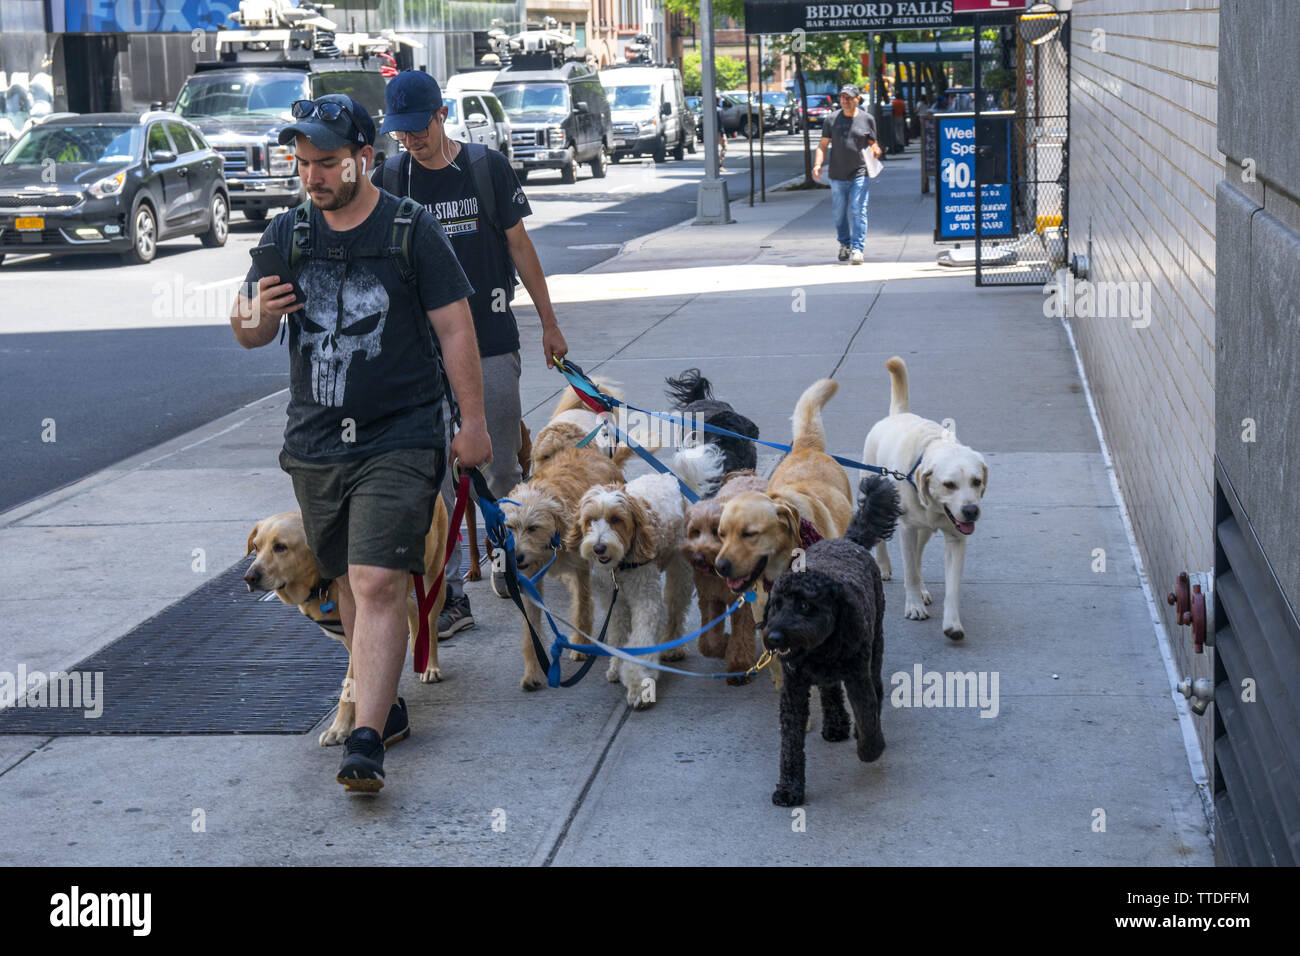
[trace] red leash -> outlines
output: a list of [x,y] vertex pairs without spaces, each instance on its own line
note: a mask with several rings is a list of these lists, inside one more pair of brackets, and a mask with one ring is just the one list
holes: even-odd
[[416,588],[419,625],[413,652],[414,672],[421,675],[427,668],[431,638],[428,617],[443,588],[447,564],[457,543],[460,525],[467,506],[470,479],[468,474],[462,474],[458,482],[456,498],[449,526],[447,543],[442,566],[433,590],[426,596],[422,575],[412,574]]

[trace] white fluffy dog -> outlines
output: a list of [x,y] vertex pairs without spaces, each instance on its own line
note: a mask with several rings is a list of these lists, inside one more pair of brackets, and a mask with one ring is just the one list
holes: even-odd
[[[682,635],[687,611],[693,595],[693,571],[678,547],[683,537],[688,504],[674,476],[655,474],[639,477],[623,485],[608,484],[591,487],[581,499],[568,546],[592,563],[592,588],[595,607],[608,608],[615,583],[620,591],[609,622],[608,643],[617,647],[648,647]],[[716,445],[708,444],[677,454],[672,468],[697,492],[722,478],[723,457]],[[627,702],[633,709],[643,709],[656,702],[655,685],[650,668],[611,656],[606,676],[610,682],[623,681]],[[678,660],[686,654],[682,646],[662,653],[662,660]],[[644,655],[646,661],[657,664],[661,654]]]
[[[928,619],[931,596],[921,580],[921,555],[934,531],[942,531],[946,541],[943,631],[953,641],[965,637],[959,614],[960,587],[968,535],[972,534],[980,514],[980,502],[987,488],[988,468],[981,454],[958,442],[952,430],[910,413],[908,377],[904,361],[895,355],[885,364],[891,375],[891,413],[872,427],[864,443],[863,461],[906,472],[913,471],[914,484],[897,482],[903,511],[900,523],[905,589],[905,618],[915,620]],[[874,549],[884,580],[892,579],[892,566],[883,540]]]

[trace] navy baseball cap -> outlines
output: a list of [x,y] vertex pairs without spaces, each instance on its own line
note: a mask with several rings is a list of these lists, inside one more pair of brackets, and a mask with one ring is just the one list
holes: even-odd
[[434,113],[442,107],[443,103],[440,87],[434,77],[422,71],[408,70],[399,73],[390,80],[386,87],[386,115],[381,129],[381,133],[422,131],[430,125]]
[[316,147],[323,150],[334,150],[354,143],[361,146],[373,145],[376,135],[373,121],[364,107],[353,98],[344,94],[326,94],[314,100],[315,104],[335,103],[347,110],[327,121],[318,111],[303,119],[295,119],[293,123],[281,130],[278,140],[281,145],[288,145],[299,135],[303,135]]

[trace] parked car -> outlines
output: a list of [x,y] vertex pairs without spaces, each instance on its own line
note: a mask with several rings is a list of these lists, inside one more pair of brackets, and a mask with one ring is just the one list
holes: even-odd
[[[735,134],[741,130],[742,119],[746,119],[748,107],[745,103],[741,102],[722,92],[719,96],[723,102],[723,132],[729,135]],[[703,120],[701,110],[701,96],[687,97],[687,105],[696,118],[698,137],[703,140]]]
[[[172,112],[153,111],[144,113],[108,113],[52,116],[26,130],[0,160],[0,261],[6,253],[120,252],[127,263],[144,263],[153,260],[160,240],[196,234],[207,247],[223,246],[228,236],[229,198],[220,155],[208,144],[200,130]],[[52,182],[47,170],[54,169]]]
[[686,152],[694,153],[697,136],[693,115],[686,105],[680,72],[675,69],[636,65],[620,65],[602,70],[600,78],[610,105],[614,137],[612,159],[616,163],[624,156],[652,155],[656,162],[664,162],[669,148],[676,160],[682,160]]
[[811,130],[819,129],[824,119],[838,108],[838,101],[834,95],[827,93],[807,94],[805,103],[801,104],[796,103],[795,110],[795,131],[802,130],[805,125],[811,124]]
[[[198,63],[178,93],[174,111],[198,126],[224,159],[232,206],[251,220],[264,220],[271,209],[293,207],[305,199],[291,145],[278,144],[279,130],[292,122],[291,103],[337,92],[352,96],[371,114],[377,129],[383,124],[386,81],[377,58],[321,58],[247,63],[228,60]],[[382,136],[375,143],[377,166],[381,164],[392,141]]]
[[519,54],[513,57],[511,66],[498,73],[493,85],[493,90],[510,120],[512,131],[512,164],[522,184],[534,169],[558,169],[564,183],[576,182],[578,164],[589,163],[593,177],[604,178],[614,138],[609,105],[596,70],[582,61],[572,60],[555,65],[549,54]]
[[511,154],[511,124],[502,106],[496,96],[488,91],[454,90],[443,91],[443,103],[448,108],[446,131],[451,138],[463,142],[478,142],[501,152],[509,158]]
[[[753,99],[754,104],[753,108],[754,114],[761,114],[762,127],[764,131],[774,128],[777,124],[777,110],[771,94],[755,93]],[[750,119],[750,93],[746,90],[725,91],[725,95],[739,103],[743,111],[739,132],[743,135],[748,136]]]

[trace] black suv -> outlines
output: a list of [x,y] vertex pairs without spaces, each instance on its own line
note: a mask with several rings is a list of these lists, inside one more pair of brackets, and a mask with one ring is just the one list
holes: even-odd
[[491,88],[510,118],[512,134],[513,166],[521,183],[526,181],[530,171],[539,168],[560,170],[563,183],[574,183],[579,163],[589,163],[594,177],[604,178],[613,144],[613,130],[609,105],[597,71],[581,61],[569,61],[556,65],[549,54],[515,54],[511,66],[498,74]]
[[[278,133],[293,120],[289,109],[294,101],[334,93],[350,95],[365,107],[379,129],[384,117],[386,81],[378,59],[342,57],[261,62],[216,61],[196,64],[196,72],[186,80],[177,97],[174,111],[197,125],[223,157],[232,206],[251,220],[263,220],[271,209],[293,207],[305,199],[292,147],[278,145]],[[376,141],[376,167],[383,162],[384,136]]]
[[24,132],[0,160],[0,260],[7,253],[55,253],[120,251],[126,263],[147,263],[155,257],[158,240],[198,234],[205,246],[222,246],[227,239],[229,202],[220,156],[208,145],[200,131],[173,113],[155,111],[142,114],[110,113],[51,116]]

